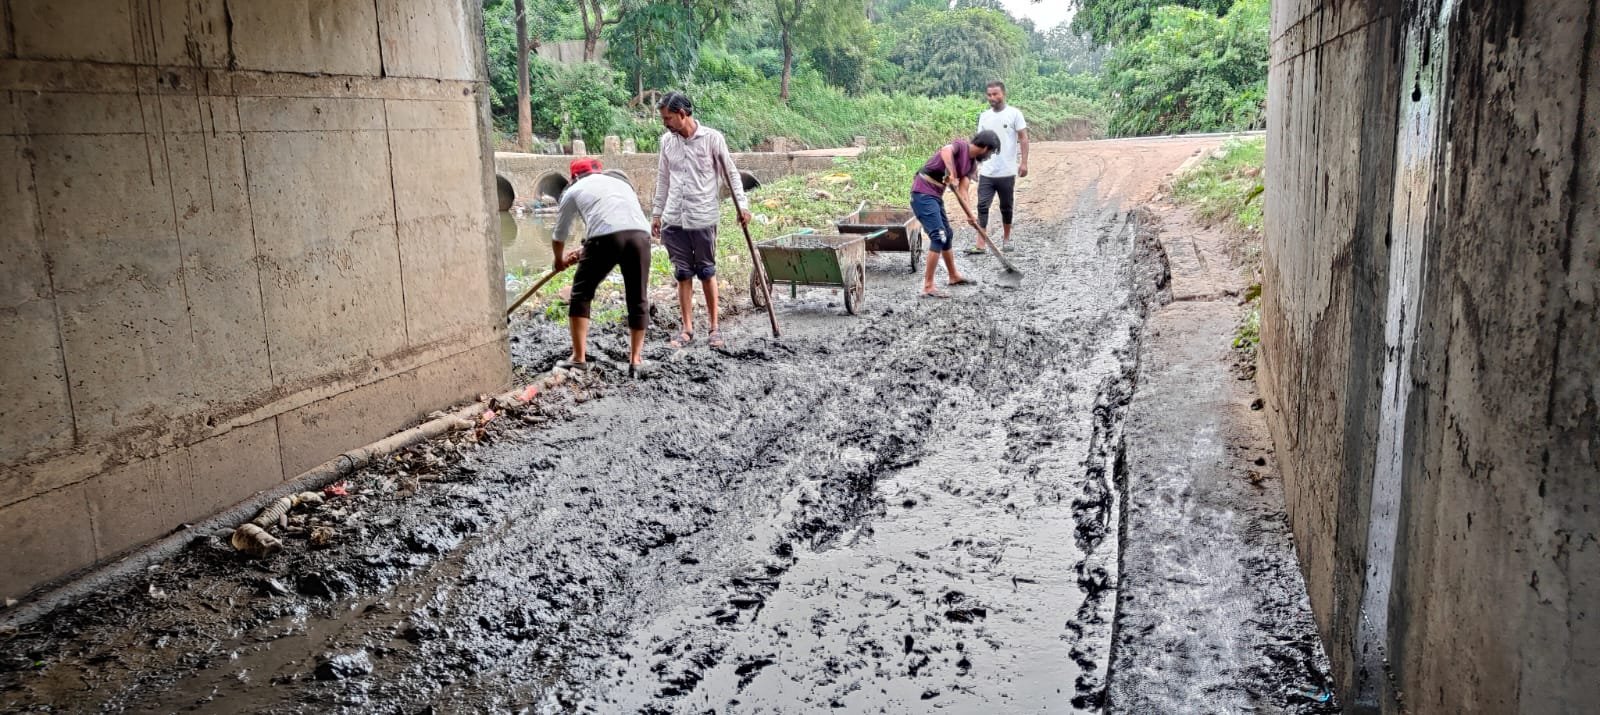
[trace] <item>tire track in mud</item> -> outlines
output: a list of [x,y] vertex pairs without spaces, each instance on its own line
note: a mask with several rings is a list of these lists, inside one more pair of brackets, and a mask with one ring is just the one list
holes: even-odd
[[[954,351],[915,347],[917,355],[942,355],[931,375],[943,397],[928,423],[983,453],[978,465],[961,463],[947,446],[924,443],[916,459],[866,480],[835,473],[821,479],[838,494],[818,498],[802,486],[789,509],[767,519],[788,524],[787,533],[802,533],[818,522],[844,537],[796,555],[783,537],[758,541],[728,561],[730,576],[671,599],[688,605],[645,620],[611,678],[585,705],[595,711],[675,712],[697,710],[777,711],[803,703],[856,710],[937,707],[984,701],[1056,709],[1097,707],[1103,696],[1110,605],[1104,595],[1114,582],[1115,550],[1097,549],[1116,522],[1111,473],[1120,445],[1120,416],[1132,388],[1134,336],[1162,269],[1150,243],[1139,243],[1128,215],[1105,214],[1060,235],[1093,241],[1088,256],[1121,255],[1111,280],[1099,282],[1100,304],[1086,303],[1064,320],[1047,286],[1021,300],[999,293],[954,303],[933,322],[913,328],[930,334],[923,341],[956,344]],[[988,535],[948,524],[905,530],[895,515],[924,509],[935,500],[992,512],[995,521],[1054,520],[1079,549],[1043,563],[1045,575],[1008,573],[998,565],[1038,547],[1021,539]],[[1016,681],[1036,674],[1012,673],[995,653],[1040,652],[1038,638],[1007,642],[988,621],[1003,617],[1027,623],[1053,621],[1045,652],[1060,642],[1058,680],[1037,677],[1031,699],[1015,697]],[[1049,617],[1026,614],[1027,606],[996,606],[988,595],[997,579],[1012,593],[1062,574],[1070,593],[1055,598],[1077,607]],[[874,609],[912,613],[896,624]],[[1011,325],[989,319],[996,308],[1017,319]],[[963,421],[996,427],[963,432]],[[820,520],[810,514],[829,511],[831,505],[848,505]],[[938,563],[939,551],[955,556],[954,563]],[[1032,266],[1043,277],[1054,266]],[[995,441],[987,452],[976,442]],[[975,337],[973,325],[989,325]]]
[[[636,384],[601,375],[544,397],[528,428],[495,427],[490,443],[451,452],[412,496],[400,496],[392,463],[356,477],[364,499],[342,507],[348,529],[337,547],[317,552],[294,548],[270,562],[246,563],[208,539],[123,593],[108,594],[5,642],[19,657],[0,665],[0,709],[52,703],[74,709],[292,712],[447,711],[777,711],[803,706],[908,709],[1027,706],[1034,710],[1095,709],[1102,696],[1110,631],[1107,592],[1115,582],[1116,497],[1107,487],[1120,450],[1121,411],[1132,386],[1137,331],[1164,269],[1127,214],[1103,204],[1092,183],[1061,222],[1019,227],[1017,261],[1028,277],[1021,291],[962,290],[950,301],[916,301],[911,277],[874,270],[865,318],[840,318],[826,290],[781,303],[786,338],[767,341],[755,319],[725,327],[736,349],[720,354],[697,348],[672,356],[653,335],[651,357],[665,363],[662,377]],[[557,325],[521,325],[513,349],[521,367],[537,370],[566,339]],[[323,679],[330,655],[361,653],[371,672]],[[22,667],[21,659],[52,654],[47,668]],[[603,335],[596,349],[615,354],[621,341]],[[892,255],[875,259],[876,268],[902,265]]]

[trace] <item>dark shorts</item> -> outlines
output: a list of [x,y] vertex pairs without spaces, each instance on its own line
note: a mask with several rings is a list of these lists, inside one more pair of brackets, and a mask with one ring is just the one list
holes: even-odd
[[626,298],[628,327],[634,330],[646,329],[648,321],[648,305],[647,288],[650,263],[650,233],[643,231],[622,231],[614,233],[590,237],[583,242],[583,254],[578,264],[572,286],[568,312],[571,317],[590,318],[591,304],[596,291],[613,268],[620,266]]
[[928,250],[937,253],[950,250],[953,237],[953,232],[941,198],[914,191],[911,195],[911,207],[914,214],[921,224],[928,239]]
[[977,217],[980,225],[987,229],[989,210],[994,198],[998,195],[1002,222],[1006,226],[1012,225],[1013,216],[1014,191],[1016,176],[1006,177],[980,177],[978,188]]
[[697,229],[687,229],[680,226],[667,226],[662,228],[661,238],[673,266],[676,280],[683,282],[697,277],[704,281],[716,275],[716,227]]

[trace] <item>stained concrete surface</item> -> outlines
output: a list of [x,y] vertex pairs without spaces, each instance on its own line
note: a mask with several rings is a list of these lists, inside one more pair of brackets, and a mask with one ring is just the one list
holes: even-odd
[[500,257],[491,221],[492,154],[479,127],[488,125],[478,3],[455,0],[360,3],[133,2],[4,0],[0,7],[0,393],[0,526],[0,598],[27,598],[32,590],[214,513],[342,452],[508,382]]
[[1600,709],[1600,610],[1600,270],[1600,202],[1596,198],[1600,9],[1590,0],[1545,2],[1335,2],[1292,0],[1273,4],[1260,380],[1308,589],[1346,707],[1363,712],[1579,712]]
[[[948,301],[915,298],[916,282],[893,254],[875,258],[864,315],[848,318],[831,289],[812,289],[778,301],[785,338],[770,340],[761,315],[728,322],[729,349],[671,351],[654,330],[646,354],[664,365],[658,379],[627,382],[612,368],[547,393],[530,409],[504,411],[475,442],[460,433],[399,455],[352,478],[352,496],[294,517],[287,551],[267,561],[244,561],[216,536],[203,534],[179,557],[136,580],[4,636],[0,706],[13,710],[340,712],[398,711],[787,712],[839,707],[849,711],[1070,711],[1102,708],[1113,633],[1120,507],[1115,478],[1123,456],[1141,324],[1166,272],[1129,208],[1152,191],[1165,170],[1215,140],[1152,140],[1035,147],[1035,176],[1025,183],[1015,257],[1027,277],[1021,289],[959,288]],[[567,349],[561,326],[520,323],[512,343],[519,370],[542,371]],[[308,550],[303,531],[320,522],[339,531],[329,549]],[[625,354],[620,333],[601,331],[594,352],[614,360]],[[981,281],[994,269],[982,259],[965,265]]]
[[1244,311],[1237,298],[1249,280],[1239,260],[1241,245],[1221,229],[1200,225],[1186,209],[1157,203],[1153,222],[1171,270],[1170,303],[1154,307],[1145,325],[1135,391],[1125,426],[1127,446],[1120,478],[1125,499],[1119,541],[1121,562],[1114,653],[1108,698],[1110,711],[1133,713],[1339,712],[1326,659],[1310,611],[1285,514],[1281,478],[1253,385],[1230,343]]

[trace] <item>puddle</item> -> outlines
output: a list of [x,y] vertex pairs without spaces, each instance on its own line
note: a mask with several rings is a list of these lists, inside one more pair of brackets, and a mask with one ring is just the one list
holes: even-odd
[[506,274],[506,291],[508,305],[528,283],[537,278],[551,267],[553,255],[551,248],[555,217],[528,213],[520,214],[508,211],[497,214],[501,247],[503,252],[503,263]]

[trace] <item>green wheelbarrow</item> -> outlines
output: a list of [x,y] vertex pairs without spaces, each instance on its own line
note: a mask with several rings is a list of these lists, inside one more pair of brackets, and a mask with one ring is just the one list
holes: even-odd
[[[777,284],[789,284],[791,297],[797,296],[799,286],[834,286],[842,289],[846,314],[855,315],[859,310],[865,295],[866,265],[866,242],[879,234],[822,234],[809,231],[803,231],[773,238],[754,244],[763,270],[752,271],[750,289],[755,306],[764,308],[763,296],[770,294],[770,289]],[[760,282],[764,273],[768,282],[768,292],[763,292]]]

